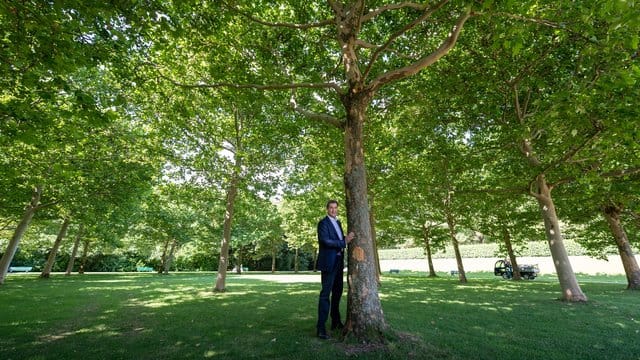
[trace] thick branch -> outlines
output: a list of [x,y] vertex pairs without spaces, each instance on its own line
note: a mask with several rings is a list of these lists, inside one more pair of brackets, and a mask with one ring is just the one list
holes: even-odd
[[534,185],[537,183],[537,176],[529,182],[529,189],[528,191],[529,195],[530,195],[538,200],[542,198],[542,195],[539,194],[533,190]]
[[406,78],[415,74],[434,63],[450,51],[456,43],[464,24],[471,16],[471,11],[467,10],[457,21],[450,34],[440,46],[437,50],[412,64],[386,73],[382,75],[373,81],[370,86],[371,90],[375,91],[381,87],[388,83]]

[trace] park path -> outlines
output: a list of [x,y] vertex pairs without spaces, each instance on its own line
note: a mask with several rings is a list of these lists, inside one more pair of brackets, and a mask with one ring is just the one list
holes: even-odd
[[[624,274],[624,269],[621,260],[619,256],[612,255],[606,260],[595,259],[587,256],[570,256],[569,258],[575,273],[590,274],[594,275],[598,274],[617,275]],[[405,259],[403,260],[381,260],[381,268],[382,272],[387,272],[392,269],[402,270],[421,271],[427,272],[428,268],[426,259]],[[489,271],[493,271],[494,265],[498,258],[463,258],[463,264],[466,272]],[[555,268],[551,257],[518,257],[518,264],[537,264],[541,274],[551,274],[555,273]],[[455,259],[433,259],[434,267],[437,272],[447,272],[458,269]],[[640,257],[636,256],[636,258],[640,264]]]
[[[606,260],[600,260],[585,256],[569,256],[575,273],[589,274],[624,275],[624,270],[619,256],[611,256]],[[248,272],[242,275],[243,278],[248,278],[287,283],[296,283],[303,282],[320,283],[320,272],[315,273],[303,272],[298,274],[284,273],[279,273],[275,275],[269,274]],[[388,273],[390,269],[395,269],[403,271],[417,271],[428,272],[427,263],[425,259],[406,259],[402,260],[381,260],[381,269],[383,273]],[[464,258],[463,262],[466,272],[493,271],[494,264],[497,258]],[[554,274],[555,270],[551,257],[518,257],[519,264],[538,264],[541,274]],[[449,272],[457,268],[455,259],[434,259],[434,266],[436,271],[441,272]],[[636,258],[640,263],[640,257],[636,256]]]

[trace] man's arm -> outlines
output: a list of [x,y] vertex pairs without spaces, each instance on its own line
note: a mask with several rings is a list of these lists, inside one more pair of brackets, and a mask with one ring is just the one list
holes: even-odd
[[338,249],[346,247],[346,244],[344,240],[340,240],[332,237],[331,228],[332,224],[328,221],[323,221],[318,222],[318,230],[317,228],[318,238],[319,242],[325,247],[334,248],[338,248]]

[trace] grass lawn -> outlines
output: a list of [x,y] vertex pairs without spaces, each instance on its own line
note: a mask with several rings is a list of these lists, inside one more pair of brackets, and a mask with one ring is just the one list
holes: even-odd
[[41,280],[35,275],[11,274],[0,288],[0,359],[337,359],[341,358],[380,359],[640,359],[640,292],[625,291],[626,282],[624,276],[578,276],[582,287],[590,301],[586,304],[569,304],[559,301],[560,289],[556,278],[543,276],[533,281],[516,282],[504,280],[487,273],[468,273],[469,283],[461,286],[456,278],[443,274],[438,278],[430,279],[419,273],[404,272],[385,276],[379,291],[387,321],[396,332],[390,335],[388,350],[364,353],[337,340],[323,341],[314,337],[319,282],[305,282],[310,276],[275,275],[271,280],[232,275],[227,279],[228,293],[211,293],[215,278],[213,273],[193,273],[162,276],[154,274],[98,274],[65,276],[54,274],[51,279]]

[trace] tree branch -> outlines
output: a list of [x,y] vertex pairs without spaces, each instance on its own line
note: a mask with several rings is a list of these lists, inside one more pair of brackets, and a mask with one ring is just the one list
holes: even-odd
[[244,89],[266,90],[286,90],[302,88],[315,89],[334,89],[338,94],[342,94],[342,90],[339,84],[334,82],[326,83],[299,83],[277,84],[240,84],[227,82],[211,83],[202,82],[196,83],[185,83],[178,81],[163,74],[158,68],[157,64],[147,62],[146,64],[155,67],[160,77],[168,81],[172,84],[184,88],[198,89],[219,88]]
[[501,12],[496,12],[494,13],[476,13],[479,15],[492,15],[501,16],[517,20],[535,23],[536,24],[542,25],[553,28],[565,28],[564,24],[553,22],[545,19],[533,18],[509,13]]
[[640,167],[636,167],[634,168],[613,170],[601,173],[600,176],[608,178],[616,178],[631,175],[640,174]]
[[[373,53],[371,58],[368,63],[363,75],[363,77],[365,80],[372,68],[374,64],[382,52],[389,48],[392,43],[398,38],[405,33],[432,15],[435,11],[439,9],[446,4],[450,0],[443,0],[431,8],[427,8],[427,6],[422,6],[422,10],[427,9],[422,15],[410,23],[405,26],[401,29],[390,36],[388,40]],[[402,4],[393,4],[379,8],[382,9],[384,8],[389,9],[394,9],[401,8],[403,4],[408,4],[404,3]],[[381,10],[380,12],[385,11]],[[364,22],[364,15],[363,20]]]
[[[587,137],[582,143],[575,146],[569,149],[562,157],[555,161],[551,163],[541,170],[541,173],[545,173],[552,168],[559,166],[559,165],[568,162],[576,154],[582,149],[584,148],[600,134],[602,129],[597,127],[594,132]],[[556,186],[569,182],[573,179],[568,178],[552,184],[548,185],[552,189]]]
[[403,3],[390,4],[382,6],[378,8],[372,10],[363,15],[362,22],[370,21],[377,16],[386,11],[402,9],[403,8],[410,8],[418,10],[425,10],[427,7],[427,5],[410,2],[401,2]]
[[335,21],[333,19],[329,19],[313,23],[299,24],[294,23],[274,22],[269,22],[258,18],[250,14],[245,12],[230,4],[226,0],[222,4],[230,10],[237,13],[253,22],[266,26],[271,27],[276,27],[307,30],[306,29],[322,27],[330,25]]
[[325,114],[319,114],[308,111],[303,109],[298,106],[293,93],[290,99],[290,104],[294,111],[308,118],[316,121],[323,122],[341,129],[345,128],[344,127],[346,122],[339,119],[333,116]]
[[542,197],[540,194],[536,193],[533,189],[534,184],[538,183],[537,182],[537,177],[540,175],[536,175],[536,177],[529,182],[529,187],[528,191],[529,195],[537,199],[541,199]]
[[400,80],[413,75],[425,68],[431,65],[450,51],[455,44],[460,34],[464,24],[472,15],[470,9],[459,17],[450,34],[440,46],[437,50],[408,66],[388,72],[373,80],[370,86],[371,90],[375,91],[384,85],[394,81]]
[[37,211],[41,209],[49,207],[55,205],[59,203],[59,201],[55,201],[48,203],[44,204],[40,204],[34,207],[33,206],[34,211]]

